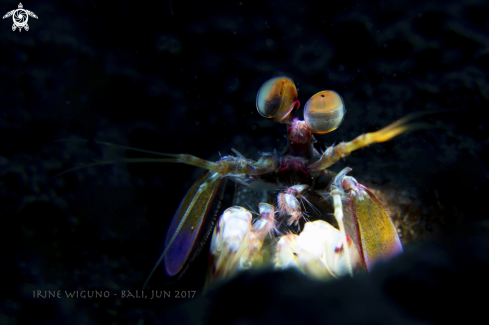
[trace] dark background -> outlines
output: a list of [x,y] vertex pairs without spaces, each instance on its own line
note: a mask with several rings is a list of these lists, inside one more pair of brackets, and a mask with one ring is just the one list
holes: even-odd
[[[435,323],[455,313],[474,316],[481,311],[473,292],[484,292],[488,267],[487,244],[488,128],[486,115],[489,101],[489,5],[483,1],[344,1],[327,3],[318,1],[162,1],[158,2],[26,1],[22,5],[40,18],[29,18],[30,31],[11,32],[12,18],[0,21],[0,180],[1,324],[115,324],[200,322],[301,321],[332,323],[406,323],[420,321]],[[184,194],[203,170],[178,164],[116,164],[82,169],[56,177],[59,172],[94,161],[149,156],[95,144],[97,140],[168,153],[187,153],[214,161],[236,149],[249,158],[257,159],[258,152],[284,148],[285,127],[261,117],[255,109],[256,93],[262,83],[277,75],[288,75],[296,82],[302,106],[316,91],[335,89],[343,98],[348,112],[339,130],[316,138],[326,145],[354,139],[359,134],[377,130],[410,113],[436,111],[419,119],[432,126],[358,151],[331,169],[352,166],[355,179],[389,194],[394,202],[400,192],[416,212],[399,226],[410,239],[405,254],[368,275],[320,285],[291,273],[247,275],[205,297],[201,297],[206,258],[205,250],[180,280],[171,286],[161,267],[155,274],[147,290],[170,290],[172,298],[153,300],[119,298],[122,290],[139,291],[162,249],[166,227]],[[102,299],[32,298],[34,291],[106,290],[120,295]],[[174,297],[177,290],[195,290],[198,297],[185,304]],[[3,1],[0,10],[5,13],[18,7],[17,1]],[[87,140],[58,142],[62,139]]]

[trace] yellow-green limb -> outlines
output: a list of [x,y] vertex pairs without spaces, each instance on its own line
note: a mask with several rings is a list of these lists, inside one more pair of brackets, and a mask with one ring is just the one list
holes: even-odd
[[420,128],[429,127],[429,124],[423,123],[407,124],[409,121],[427,113],[420,112],[408,115],[401,119],[389,125],[378,131],[364,134],[361,135],[349,142],[343,142],[334,147],[329,147],[322,155],[319,160],[309,165],[308,168],[311,171],[319,171],[329,167],[337,162],[342,158],[347,157],[352,152],[374,143],[379,143],[387,141],[395,137],[400,134]]

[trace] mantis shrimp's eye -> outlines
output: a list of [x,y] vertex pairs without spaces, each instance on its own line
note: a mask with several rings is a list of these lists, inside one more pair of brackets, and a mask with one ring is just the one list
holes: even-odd
[[338,93],[330,90],[322,91],[312,96],[305,105],[304,112],[304,118],[307,128],[312,132],[318,134],[324,134],[333,131],[338,128],[342,121],[345,114],[345,107],[342,99]]
[[257,95],[256,104],[258,112],[263,116],[267,118],[273,118],[275,122],[282,123],[286,122],[288,117],[292,110],[300,105],[297,99],[298,93],[293,81],[289,78],[281,76],[273,78],[265,82],[260,88]]

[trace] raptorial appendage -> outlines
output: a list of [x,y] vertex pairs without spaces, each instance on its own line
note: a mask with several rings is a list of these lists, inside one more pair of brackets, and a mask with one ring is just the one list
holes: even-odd
[[274,206],[264,203],[260,203],[259,206],[260,217],[252,224],[252,215],[247,209],[237,206],[232,207],[225,210],[219,219],[218,223],[214,230],[211,241],[210,254],[210,260],[207,280],[208,284],[212,283],[215,279],[227,277],[233,275],[236,271],[248,269],[252,267],[257,267],[263,263],[263,254],[262,247],[267,235],[271,233],[275,226],[274,210]]
[[[275,269],[280,269],[295,268],[314,278],[321,279],[330,279],[339,277],[348,274],[347,250],[344,249],[341,232],[323,220],[317,220],[315,221],[306,223],[303,230],[299,235],[291,234],[285,235],[281,237],[277,244],[274,265]],[[358,256],[351,261],[355,266],[360,263]],[[354,249],[352,240],[349,237],[348,243],[350,250]]]
[[[345,176],[342,181],[342,185],[350,200],[350,205],[351,219],[355,222],[354,226],[357,229],[355,235],[359,237],[359,247],[361,247],[361,256],[366,269],[370,271],[373,265],[377,262],[383,260],[387,260],[401,253],[403,249],[397,230],[392,221],[387,211],[379,199],[366,187],[359,183],[352,177]],[[350,232],[355,232],[355,230],[350,230]]]
[[[234,207],[225,211],[220,218],[212,239],[210,269],[208,278],[209,282],[231,276],[237,271],[264,265],[272,266],[276,269],[294,268],[313,278],[322,279],[337,278],[348,274],[352,276],[357,271],[370,271],[376,262],[390,258],[403,251],[396,229],[381,202],[369,189],[359,183],[352,177],[346,175],[351,169],[345,168],[333,178],[326,192],[317,192],[316,194],[332,201],[335,216],[339,229],[322,220],[306,222],[302,231],[298,234],[289,233],[276,238],[274,236],[283,234],[284,229],[276,229],[275,225],[283,223],[275,220],[272,212],[264,214],[262,205],[267,207],[267,211],[274,211],[273,205],[260,203],[260,216],[252,227],[252,213],[241,207]],[[280,220],[286,219],[288,225],[295,224],[303,213],[297,199],[311,188],[306,185],[295,185],[278,194],[277,199]],[[267,236],[272,244],[263,246]]]
[[301,205],[298,199],[299,199],[309,190],[310,186],[308,185],[296,185],[286,189],[285,191],[278,194],[277,199],[278,208],[281,215],[284,217],[290,216],[287,222],[289,226],[293,224],[296,226],[298,225],[300,218],[303,214],[301,210]]

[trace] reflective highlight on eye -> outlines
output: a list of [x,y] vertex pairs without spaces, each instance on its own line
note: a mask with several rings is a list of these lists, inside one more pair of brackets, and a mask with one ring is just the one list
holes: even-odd
[[263,116],[267,118],[273,118],[275,122],[284,123],[290,113],[296,106],[298,107],[299,103],[297,99],[298,95],[294,82],[289,78],[281,76],[270,79],[263,84],[260,88],[257,95],[256,104],[258,112]]
[[327,133],[333,131],[338,128],[342,121],[345,114],[345,107],[341,96],[337,93],[330,90],[322,91],[312,96],[305,105],[304,110],[304,120],[309,130],[314,133],[319,134]]

